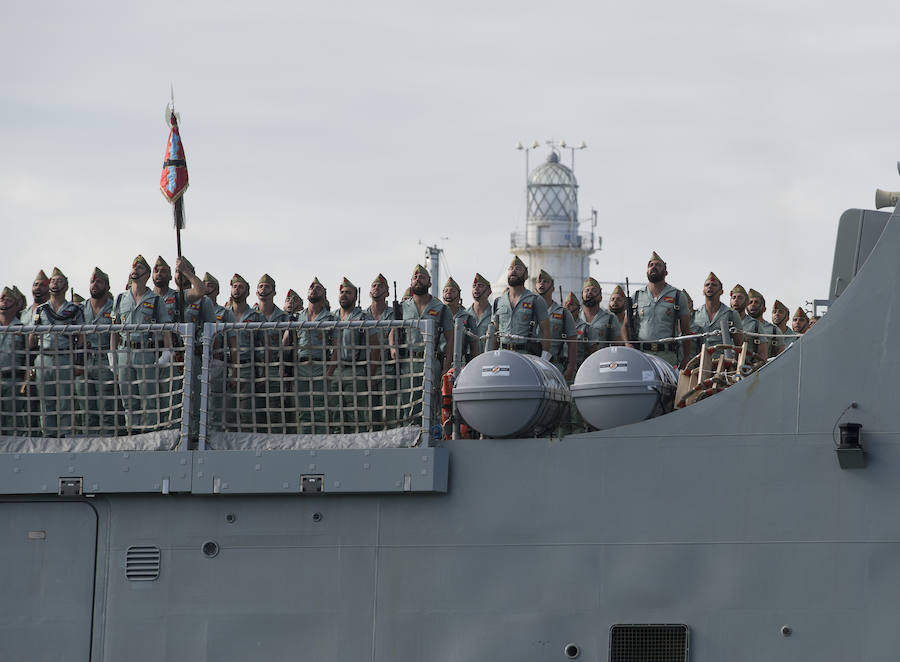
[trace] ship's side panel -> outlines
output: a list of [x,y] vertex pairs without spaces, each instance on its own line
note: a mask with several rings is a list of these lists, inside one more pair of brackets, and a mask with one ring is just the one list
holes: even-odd
[[0,660],[26,660],[33,662],[68,660],[75,662],[88,662],[91,658],[91,636],[94,598],[97,516],[91,505],[81,502],[0,502],[0,637]]

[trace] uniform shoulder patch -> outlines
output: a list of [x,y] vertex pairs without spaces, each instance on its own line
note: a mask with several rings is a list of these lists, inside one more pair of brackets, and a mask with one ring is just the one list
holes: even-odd
[[554,319],[561,319],[563,318],[563,314],[561,313],[552,313],[553,320]]
[[103,314],[102,312],[102,317],[107,318],[107,319],[111,318],[111,312],[104,312]]
[[153,302],[143,302],[142,305],[144,307],[152,309],[154,306]]
[[527,301],[523,301],[522,303],[522,307],[526,309],[531,309],[533,308],[533,304],[531,302]]
[[673,303],[675,302],[675,298],[671,296],[664,296],[663,299],[664,302],[669,303]]
[[434,309],[432,309],[428,311],[428,314],[432,316],[437,316],[440,314],[438,310]]

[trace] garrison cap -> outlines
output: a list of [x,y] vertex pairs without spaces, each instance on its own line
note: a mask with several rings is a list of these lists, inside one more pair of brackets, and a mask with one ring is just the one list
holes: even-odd
[[524,269],[527,274],[528,269],[524,262],[516,255],[510,263],[509,268],[520,266]]
[[736,293],[740,294],[744,294],[746,296],[747,294],[746,290],[739,284],[737,284],[731,289],[730,294],[733,294],[732,295]]
[[431,276],[427,269],[423,265],[417,264],[414,269],[412,276],[415,277],[419,273],[423,273],[430,280]]
[[98,267],[95,267],[91,275],[91,280],[102,280],[109,284],[109,276]]
[[182,256],[181,261],[182,259],[182,265],[188,272],[193,273],[196,271],[194,266],[187,257]]
[[310,287],[316,286],[316,285],[320,286],[325,290],[327,291],[327,288],[321,283],[317,277],[314,277],[314,278],[310,284]]
[[243,284],[245,285],[249,285],[247,281],[239,274],[235,273],[230,281],[230,285],[234,286],[233,285],[237,283]]
[[473,286],[479,284],[479,283],[486,286],[490,289],[491,285],[489,281],[483,276],[479,273],[476,273],[473,282]]
[[154,265],[154,268],[163,267],[168,267],[170,266],[164,259],[160,254],[157,259]]
[[580,308],[580,304],[574,293],[570,291],[564,301],[563,305],[567,307],[570,305],[574,304]]
[[386,278],[383,274],[379,273],[375,278],[372,283],[373,287],[375,285],[382,284],[386,287],[388,286],[388,282]]
[[799,306],[794,314],[794,319],[800,318],[804,318],[809,319],[809,317],[805,311],[800,307]]
[[748,292],[748,299],[759,298],[765,305],[765,299],[763,295],[759,292],[752,288],[750,288]]
[[666,264],[665,260],[664,260],[658,255],[656,251],[652,251],[651,257],[649,258],[648,262],[648,266],[651,261],[659,261],[663,263],[664,264]]
[[72,302],[76,304],[79,304],[84,303],[85,300],[84,297],[77,293],[73,293],[72,298]]
[[15,284],[12,288],[13,294],[17,297],[19,301],[20,307],[24,309],[27,305],[27,300],[25,296],[18,288]]
[[267,284],[271,285],[274,291],[276,286],[275,282],[273,278],[267,274],[263,274],[258,281],[258,285]]
[[41,269],[38,273],[35,278],[35,281],[49,282],[49,278],[48,277],[43,269]]
[[347,288],[351,289],[358,292],[358,288],[346,277],[344,277],[341,282],[339,286],[339,290]]
[[598,281],[592,277],[588,277],[584,282],[583,286],[583,290],[589,287],[595,287],[601,290],[601,287]]
[[458,291],[462,291],[459,285],[451,276],[444,285],[442,289],[445,289],[449,287],[456,289]]
[[203,282],[213,283],[218,289],[219,285],[219,281],[213,276],[208,272],[206,272],[203,277]]
[[553,277],[547,272],[543,269],[541,269],[538,276],[538,279],[541,280],[541,279],[553,283],[555,282]]
[[10,287],[6,286],[0,292],[0,297],[12,297],[18,301],[18,298]]
[[301,296],[292,289],[289,289],[286,294],[286,299],[299,298]]
[[611,296],[614,294],[618,294],[622,296],[626,296],[624,291],[620,285],[616,285],[611,292]]
[[56,277],[61,277],[67,280],[68,280],[64,273],[57,267],[54,267],[51,274],[51,278]]
[[774,303],[773,304],[773,311],[776,310],[781,310],[784,312],[789,314],[789,310],[783,303],[776,299]]
[[715,272],[710,272],[709,274],[704,281],[704,283],[711,280],[718,282],[719,285],[722,286],[722,282],[720,278],[713,273]]
[[142,264],[149,272],[150,266],[146,259],[142,255],[138,254],[134,259],[132,263],[132,267],[139,265],[137,264]]

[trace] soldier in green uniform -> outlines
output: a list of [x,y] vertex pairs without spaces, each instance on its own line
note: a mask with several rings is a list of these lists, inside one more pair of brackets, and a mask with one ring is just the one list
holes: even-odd
[[550,326],[546,303],[541,297],[524,287],[529,272],[526,266],[519,257],[515,256],[509,266],[507,274],[508,289],[494,300],[492,317],[498,334],[501,348],[524,353],[539,354],[545,361],[550,359]]
[[[721,280],[711,271],[703,283],[704,304],[696,311],[691,331],[696,334],[720,330],[722,321],[726,321],[732,337],[732,343],[738,347],[743,343],[743,326],[739,316],[735,311],[721,302],[721,297],[723,293],[723,286]],[[697,339],[695,354],[700,351],[704,343],[715,346],[723,343],[722,336],[710,336],[706,339]],[[720,351],[713,354],[713,358],[718,358],[723,353]]]
[[[162,416],[164,421],[169,421],[175,427],[179,422],[173,418],[176,411],[180,409],[181,397],[180,391],[184,386],[180,379],[178,374],[165,358],[159,365],[158,369],[159,389],[162,405]],[[178,298],[178,292],[170,287],[172,277],[171,266],[159,255],[154,265],[151,278],[153,285],[153,290],[161,299],[165,307],[169,320],[173,322],[182,322],[180,304]],[[180,350],[182,343],[178,334],[166,334],[167,342],[171,342],[173,349]],[[167,357],[172,353],[163,355]]]
[[[230,343],[234,343],[236,351],[232,353],[233,373],[237,379],[233,389],[230,383],[226,391],[226,427],[233,430],[236,425],[239,431],[254,431],[254,402],[255,382],[258,375],[262,379],[263,365],[256,366],[258,361],[261,365],[264,354],[263,340],[259,331],[244,330],[227,333]],[[248,305],[249,283],[239,274],[235,273],[230,282],[231,292],[231,309],[235,323],[248,322],[265,322],[265,317]]]
[[790,316],[790,312],[784,304],[776,299],[773,304],[772,313],[772,323],[776,330],[780,335],[779,339],[780,345],[778,349],[778,354],[783,351],[793,342],[793,338],[788,336],[792,335],[792,331],[788,329],[787,324]]
[[283,309],[285,313],[287,313],[291,321],[297,321],[299,318],[299,314],[303,309],[303,298],[292,289],[289,289],[286,295]]
[[[265,344],[265,379],[257,381],[257,430],[261,432],[278,433],[285,433],[285,418],[283,394],[285,390],[284,379],[285,366],[282,360],[281,341],[284,330],[271,330],[261,334]],[[278,307],[274,302],[276,291],[276,283],[270,275],[264,274],[258,282],[256,293],[258,301],[254,308],[267,322],[290,322],[290,315]]]
[[693,348],[692,340],[672,341],[661,340],[690,333],[690,308],[687,298],[682,291],[666,282],[667,264],[654,250],[648,262],[647,271],[648,285],[636,292],[634,298],[634,318],[637,329],[637,339],[630,341],[632,345],[647,353],[653,354],[674,365],[684,366],[688,359]]
[[[327,363],[332,360],[335,342],[333,329],[303,328],[296,332],[287,330],[284,335],[284,344],[297,347],[297,363],[294,391],[297,395],[298,408],[297,417],[300,432],[321,434],[329,431],[329,413],[325,410],[326,372],[330,378],[336,367]],[[309,287],[307,293],[307,308],[299,315],[302,322],[326,322],[335,320],[332,313],[325,308],[326,289],[316,276]]]
[[49,291],[50,280],[42,268],[35,277],[32,286],[32,291],[33,301],[32,305],[22,310],[20,314],[20,321],[25,325],[33,325],[35,317],[35,309],[39,306],[47,302],[50,296]]
[[809,317],[805,311],[800,307],[798,307],[792,319],[792,329],[795,334],[805,334],[809,327]]
[[[231,349],[232,356],[237,356],[237,344],[235,334],[228,334],[226,343],[226,334],[222,333],[213,338],[210,359],[210,378],[209,390],[210,394],[209,421],[219,422],[223,420],[223,412],[226,375],[228,371],[227,364],[226,346]],[[217,298],[220,292],[220,285],[218,280],[207,271],[202,279],[206,295],[212,303],[216,322],[225,323],[235,323],[235,318],[231,309],[219,304]]]
[[[380,342],[378,330],[374,328],[344,328],[335,331],[335,355],[338,362],[329,385],[330,390],[338,393],[333,403],[341,405],[337,422],[342,432],[356,431],[369,422],[372,403],[370,397],[372,390],[370,377],[374,375],[374,367],[376,362],[380,363],[379,346]],[[334,315],[335,320],[344,322],[361,321],[367,319],[366,313],[357,305],[358,289],[348,278],[344,277],[339,287],[338,309]]]
[[[451,277],[446,282],[442,290],[442,301],[448,308],[452,316],[454,330],[458,319],[462,321],[464,331],[462,339],[463,349],[462,354],[463,362],[467,364],[478,352],[478,340],[474,337],[476,322],[474,317],[468,310],[462,306],[461,290],[457,282]],[[439,351],[446,354],[446,344],[441,337]],[[451,363],[453,359],[451,355],[450,359]]]
[[[115,380],[109,361],[111,342],[111,333],[96,332],[85,334],[84,378],[77,381],[74,388],[85,413],[86,432],[90,435],[113,435],[117,430]],[[90,278],[90,298],[81,304],[85,324],[112,325],[113,299],[109,291],[109,276],[98,267],[95,267]]]
[[626,340],[623,328],[615,315],[599,306],[602,299],[602,289],[597,281],[593,277],[588,277],[583,284],[582,297],[583,308],[582,313],[582,319],[587,325],[585,330],[584,337],[587,341],[587,355],[614,344],[624,344]]
[[485,349],[487,341],[487,333],[492,315],[491,305],[489,299],[491,292],[491,287],[490,282],[479,273],[476,273],[473,280],[472,291],[473,303],[468,310],[476,322],[473,331],[478,337],[476,354],[482,353]]
[[[412,273],[410,289],[413,296],[402,303],[403,320],[417,320],[430,319],[434,321],[434,359],[432,363],[432,387],[430,393],[423,393],[421,397],[431,397],[431,425],[440,419],[439,400],[441,377],[450,367],[454,344],[452,317],[448,308],[440,301],[430,295],[431,279],[429,272],[422,265],[417,265]],[[400,363],[400,374],[415,377],[401,377],[401,400],[410,404],[404,408],[404,419],[415,425],[417,417],[421,416],[422,410],[418,403],[419,389],[423,388],[424,380],[417,375],[425,370],[425,339],[421,331],[414,328],[406,329],[407,341],[406,355]],[[445,340],[445,348],[443,353],[439,353],[439,341],[442,334]],[[392,348],[394,359],[400,358],[397,348]]]
[[[162,400],[159,395],[159,369],[156,349],[160,344],[163,334],[154,335],[147,332],[129,331],[111,335],[111,365],[118,378],[119,389],[129,431],[135,433],[158,429],[161,420],[169,420],[161,416]],[[146,285],[151,273],[150,267],[143,256],[138,255],[133,261],[129,279],[130,288],[116,297],[113,309],[113,319],[115,324],[139,324],[170,323],[170,319],[163,300]]]
[[0,435],[17,433],[17,428],[23,421],[18,420],[17,412],[20,395],[17,391],[21,384],[25,363],[25,336],[20,333],[13,333],[14,328],[23,326],[17,315],[20,304],[18,297],[10,287],[4,287],[0,296],[0,326],[8,330],[0,334]]
[[16,299],[16,316],[21,320],[20,316],[27,306],[27,300],[23,293],[19,289],[15,284],[12,288],[12,291]]
[[[744,319],[744,330],[752,333],[763,334],[775,334],[775,327],[762,316],[766,309],[765,300],[762,294],[751,288],[748,292],[748,301],[746,309],[747,315]],[[772,352],[773,347],[781,348],[779,340],[775,335],[768,337],[749,336],[751,346],[756,347],[756,351],[762,358],[766,359],[777,354]]]
[[539,273],[535,286],[538,293],[542,298],[547,308],[550,325],[550,362],[561,372],[568,383],[572,383],[577,367],[577,345],[574,319],[568,310],[552,299],[554,284],[554,278],[543,269]]
[[[372,389],[372,413],[372,421],[381,424],[388,423],[396,419],[396,392],[398,384],[396,376],[396,362],[392,360],[389,348],[389,329],[375,329],[379,348],[372,355],[372,361],[375,367],[373,375],[380,376],[380,389],[377,382]],[[364,319],[380,321],[394,321],[394,306],[386,304],[389,293],[389,285],[385,276],[379,273],[371,283],[369,293],[371,304],[364,312]]]
[[626,302],[625,293],[620,285],[616,285],[610,294],[608,302],[608,309],[616,318],[621,326],[624,328],[626,320]]
[[[84,341],[80,335],[44,333],[37,338],[40,349],[34,365],[36,382],[41,399],[41,428],[43,437],[62,437],[75,435],[74,420],[76,404],[72,394],[76,369],[82,373],[81,366],[76,367],[82,355],[76,352]],[[37,325],[62,325],[83,324],[83,313],[80,307],[65,298],[68,287],[68,279],[58,268],[54,268],[49,282],[50,299],[36,309],[35,316]]]

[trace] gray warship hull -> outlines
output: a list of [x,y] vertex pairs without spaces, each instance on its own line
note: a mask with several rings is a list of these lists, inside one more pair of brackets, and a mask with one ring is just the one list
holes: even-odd
[[[689,408],[634,425],[561,438],[441,441],[438,448],[367,451],[199,451],[179,453],[111,453],[97,459],[73,454],[3,454],[0,463],[3,476],[0,659],[137,660],[637,660],[638,653],[611,645],[611,631],[618,625],[682,626],[686,636],[660,660],[892,660],[900,637],[900,520],[895,513],[900,491],[900,426],[897,421],[900,320],[900,218],[892,217],[864,266],[820,322],[801,340],[750,378]],[[56,496],[56,477],[71,475],[105,481],[92,496]],[[841,421],[862,424],[862,450],[838,452],[835,435]],[[298,493],[297,477],[312,472],[322,476],[321,491]],[[166,495],[157,486],[161,475],[170,476]]]

